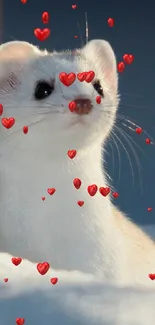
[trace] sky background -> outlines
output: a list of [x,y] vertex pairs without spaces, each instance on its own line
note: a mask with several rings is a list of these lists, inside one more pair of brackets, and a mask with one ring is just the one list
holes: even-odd
[[[134,55],[135,59],[132,65],[126,67],[125,71],[120,76],[119,88],[121,96],[117,125],[121,129],[131,138],[126,141],[117,130],[116,134],[120,139],[122,144],[116,139],[120,154],[120,163],[116,147],[113,141],[108,141],[107,146],[106,167],[113,180],[113,184],[115,188],[119,193],[119,197],[114,202],[136,222],[143,225],[150,224],[155,224],[155,193],[154,189],[155,179],[155,146],[145,144],[146,134],[139,135],[122,124],[130,124],[119,118],[123,115],[144,129],[150,135],[152,140],[155,139],[155,87],[154,79],[155,73],[155,45],[154,38],[155,30],[154,7],[153,1],[147,0],[140,3],[132,0],[128,1],[116,0],[107,1],[97,0],[93,1],[89,0],[79,0],[75,1],[67,0],[27,0],[27,3],[23,5],[20,0],[4,0],[3,42],[10,41],[14,39],[28,41],[43,48],[47,48],[49,51],[80,47],[85,43],[85,13],[87,10],[89,27],[89,39],[101,38],[109,41],[114,49],[118,62],[122,60],[122,56],[126,53],[130,53]],[[48,26],[51,30],[51,35],[48,40],[41,42],[35,38],[33,32],[35,28],[43,28],[41,17],[43,11],[48,11],[51,18]],[[115,27],[109,28],[107,21],[109,17],[115,18]],[[135,155],[138,156],[139,161],[142,167],[140,177]],[[72,10],[72,4],[77,4],[77,10]],[[148,206],[153,208],[152,212],[147,211]],[[133,168],[134,177],[132,176],[131,163]],[[73,37],[78,34],[77,40]],[[128,154],[126,154],[123,145]],[[135,154],[131,150],[134,149]]]

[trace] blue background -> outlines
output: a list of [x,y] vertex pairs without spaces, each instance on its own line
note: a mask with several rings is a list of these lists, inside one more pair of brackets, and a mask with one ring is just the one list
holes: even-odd
[[[155,139],[155,84],[154,80],[155,76],[155,11],[153,1],[144,1],[136,4],[136,1],[124,1],[80,0],[76,1],[66,0],[27,0],[27,4],[23,5],[20,0],[4,0],[1,21],[2,41],[9,41],[13,39],[20,40],[25,40],[46,48],[50,51],[54,49],[59,50],[63,49],[80,47],[85,41],[84,30],[85,32],[85,10],[88,14],[89,30],[89,39],[98,38],[102,38],[108,40],[114,48],[118,61],[121,60],[124,53],[130,53],[134,55],[135,59],[133,64],[126,67],[124,72],[120,77],[120,83],[121,103],[119,108],[119,112],[117,126],[124,131],[127,135],[131,137],[130,141],[131,147],[118,131],[116,132],[126,149],[130,158],[130,163],[124,150],[118,139],[116,139],[120,154],[121,160],[120,164],[117,151],[113,141],[108,141],[107,145],[108,153],[106,158],[108,171],[113,180],[113,185],[120,195],[115,203],[131,217],[135,221],[143,225],[150,224],[155,224],[154,212],[155,208],[155,195],[154,191],[155,175],[155,149],[154,145],[145,145],[146,134],[138,135],[133,131],[123,126],[124,120],[120,118],[122,114],[146,130]],[[33,33],[34,28],[38,27],[43,28],[41,17],[43,11],[49,11],[51,19],[49,25],[51,29],[51,34],[50,38],[42,43],[37,40]],[[134,149],[142,167],[141,176],[132,150]],[[107,20],[110,16],[115,19],[115,25],[112,29],[108,27]],[[72,10],[71,4],[77,4],[77,10]],[[132,164],[133,168],[134,178],[132,175],[130,164]],[[148,206],[153,208],[152,212],[147,211]],[[78,39],[74,39],[74,35],[79,35]],[[78,24],[81,27],[79,32]],[[134,140],[137,144],[133,143]]]

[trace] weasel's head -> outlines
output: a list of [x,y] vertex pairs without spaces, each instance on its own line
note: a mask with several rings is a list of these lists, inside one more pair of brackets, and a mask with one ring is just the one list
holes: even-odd
[[[103,141],[107,138],[114,124],[118,103],[118,96],[117,92],[118,84],[116,61],[114,53],[109,43],[103,40],[93,40],[81,49],[73,52],[49,53],[44,51],[40,51],[37,47],[25,42],[10,42],[0,46],[0,101],[4,108],[4,112],[2,117],[14,117],[16,121],[15,125],[9,131],[0,126],[0,131],[16,133],[14,140],[18,135],[17,131],[25,125],[29,125],[29,133],[35,134],[35,141],[44,144],[47,140],[49,148],[55,144],[60,147],[71,148],[77,149],[81,147],[89,145],[98,140]],[[59,79],[61,72],[72,73],[76,73],[76,79],[69,87],[65,86]],[[95,75],[94,79],[90,82],[80,82],[77,77],[78,73],[94,71]],[[75,100],[76,108],[74,112],[69,111],[68,104]],[[96,101],[97,96],[101,96],[101,102],[99,105]]]

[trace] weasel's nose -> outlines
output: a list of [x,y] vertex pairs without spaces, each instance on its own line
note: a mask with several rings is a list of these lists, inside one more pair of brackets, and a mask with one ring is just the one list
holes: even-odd
[[84,99],[80,98],[82,99],[75,99],[74,102],[76,103],[76,107],[75,112],[76,113],[79,115],[81,115],[88,114],[91,110],[93,106],[93,105],[90,99]]

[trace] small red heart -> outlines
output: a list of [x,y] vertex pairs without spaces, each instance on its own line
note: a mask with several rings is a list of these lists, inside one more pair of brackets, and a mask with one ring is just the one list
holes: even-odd
[[25,4],[27,3],[27,0],[21,0],[22,3]]
[[89,83],[94,79],[95,75],[94,71],[90,71],[86,73],[85,80],[88,84]]
[[1,121],[2,124],[5,128],[10,129],[15,123],[15,119],[12,117],[8,118],[2,118]]
[[76,153],[76,150],[68,150],[68,152],[67,153],[69,158],[73,159],[76,155],[77,151]]
[[86,72],[81,72],[83,73],[79,73],[78,72],[77,77],[80,82],[83,82],[85,80],[86,76]]
[[48,194],[53,195],[55,193],[56,189],[54,188],[48,188],[47,190]]
[[4,105],[0,104],[0,117],[3,113],[3,106]]
[[17,266],[22,262],[22,258],[20,257],[16,257],[18,258],[14,257],[11,259],[13,264],[16,266]]
[[79,37],[76,35],[73,37],[77,39]]
[[131,54],[124,54],[123,59],[124,60],[126,64],[131,64],[133,62],[134,58],[135,57]]
[[46,200],[45,199],[45,197],[42,197],[42,201]]
[[23,133],[26,134],[28,133],[28,126],[24,126],[23,129]]
[[110,192],[110,188],[108,187],[101,187],[100,186],[99,191],[105,198]]
[[145,142],[147,143],[145,144],[150,144],[151,142],[152,141],[148,138],[146,138]]
[[96,99],[96,103],[99,104],[101,103],[101,96],[97,96]]
[[77,7],[76,3],[75,5],[72,5],[72,9],[76,9]]
[[47,39],[50,35],[51,32],[50,29],[46,28],[41,30],[42,29],[36,28],[34,31],[34,35],[41,41],[43,41]]
[[4,282],[8,282],[8,278],[4,278]]
[[112,194],[114,198],[118,198],[119,194],[118,192],[113,192]]
[[43,12],[42,15],[42,20],[43,24],[45,24],[49,23],[49,18],[50,20],[49,13],[47,12]]
[[90,196],[94,196],[96,193],[98,189],[97,185],[93,184],[94,185],[89,185],[87,189],[88,192]]
[[73,112],[75,111],[76,107],[76,103],[73,101],[69,103],[68,106],[70,111]]
[[16,318],[16,324],[19,325],[24,325],[25,321],[25,319],[23,318]]
[[109,27],[113,27],[114,25],[114,19],[112,18],[108,18],[108,23]]
[[143,128],[140,127],[136,128],[136,132],[137,134],[141,134],[143,130],[141,129]]
[[37,264],[37,268],[38,272],[42,275],[45,275],[48,271],[50,267],[50,266],[48,262],[42,262],[44,263],[39,263]]
[[152,280],[155,280],[155,274],[149,274],[149,278]]
[[124,62],[119,62],[117,65],[118,72],[122,73],[124,71],[125,67],[125,66]]
[[75,73],[70,73],[68,74],[64,72],[62,72],[59,74],[59,78],[62,83],[66,86],[68,87],[73,84],[74,80],[75,82],[76,77]]
[[152,208],[150,207],[146,210],[148,210],[148,212],[152,211]]
[[54,285],[58,282],[58,278],[56,277],[52,278],[51,277],[50,282]]
[[73,183],[76,189],[79,189],[81,186],[81,180],[79,178],[75,178],[73,181]]
[[80,201],[80,199],[77,203],[81,208],[84,204],[84,201]]

